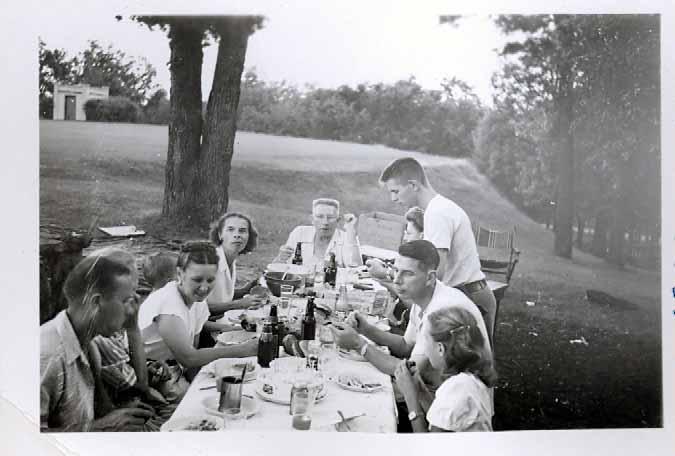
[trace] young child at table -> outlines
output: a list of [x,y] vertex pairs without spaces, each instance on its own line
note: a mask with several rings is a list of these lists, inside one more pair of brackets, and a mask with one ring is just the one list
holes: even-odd
[[428,392],[411,370],[411,366],[406,360],[398,365],[395,371],[396,384],[403,395],[410,412],[409,416],[414,432],[443,431],[461,432],[466,431],[492,431],[492,423],[493,407],[489,388],[494,386],[497,377],[491,354],[473,316],[462,308],[448,307],[432,312],[424,323],[421,336],[425,339],[425,353],[433,368],[441,371],[445,380],[436,392],[435,397],[425,416],[420,401]]
[[[155,414],[145,425],[145,429],[149,431],[157,431],[162,423],[169,419],[177,405],[170,403],[161,391],[170,378],[169,368],[144,360],[142,340],[128,336],[127,331],[122,330],[108,337],[96,336],[91,342],[89,348],[89,355],[95,376],[96,388],[96,403],[98,410],[104,413],[110,409],[131,403],[146,402],[154,406]],[[132,359],[132,351],[138,354]],[[135,262],[129,265],[135,269]]]

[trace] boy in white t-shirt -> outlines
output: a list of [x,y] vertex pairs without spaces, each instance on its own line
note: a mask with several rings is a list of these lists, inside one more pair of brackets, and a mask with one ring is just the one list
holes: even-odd
[[486,324],[490,340],[492,339],[496,309],[496,300],[486,281],[481,268],[478,252],[470,221],[465,211],[452,201],[440,195],[431,187],[423,167],[417,160],[407,157],[395,160],[384,169],[379,180],[389,191],[392,201],[407,207],[419,206],[424,209],[424,239],[432,242],[438,250],[440,261],[437,273],[440,280],[446,285],[460,289],[473,301],[480,310]]

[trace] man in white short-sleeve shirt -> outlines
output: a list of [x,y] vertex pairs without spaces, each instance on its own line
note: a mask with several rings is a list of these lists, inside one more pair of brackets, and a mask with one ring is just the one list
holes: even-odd
[[440,262],[437,273],[439,278],[445,285],[458,288],[468,296],[479,309],[485,321],[491,341],[494,330],[494,323],[496,311],[496,300],[486,281],[481,268],[478,251],[469,218],[465,211],[454,202],[440,195],[431,187],[423,167],[415,159],[407,157],[395,160],[384,169],[380,177],[380,183],[386,186],[392,201],[400,204],[407,208],[417,206],[424,209],[424,239],[434,244],[439,254]]
[[300,225],[292,230],[285,244],[281,246],[278,255],[273,262],[288,263],[292,261],[296,247],[300,243],[303,265],[313,267],[318,264],[322,266],[324,261],[328,259],[330,252],[335,254],[338,267],[358,266],[362,265],[362,261],[356,229],[357,218],[352,214],[346,214],[340,217],[340,205],[337,200],[326,198],[320,198],[313,201],[312,206],[311,225]]
[[[416,347],[423,317],[430,309],[434,310],[447,306],[459,306],[471,312],[479,323],[482,333],[486,336],[487,332],[480,313],[476,307],[462,292],[446,286],[437,280],[436,271],[439,261],[437,250],[429,241],[417,240],[402,244],[399,248],[399,254],[395,261],[393,283],[396,294],[410,302],[414,303],[411,310],[411,317],[406,333],[402,336],[383,331],[368,323],[363,315],[355,313],[348,319],[349,326],[343,329],[330,325],[339,346],[344,349],[357,351],[382,372],[392,375],[401,358],[409,358],[424,365],[426,358],[423,347]],[[387,354],[373,347],[358,334],[363,335],[375,344],[388,347],[392,355]]]
[[423,322],[428,314],[445,307],[456,307],[461,308],[469,312],[476,319],[479,328],[488,346],[490,345],[486,327],[481,314],[477,307],[465,294],[455,288],[449,287],[445,285],[441,282],[437,280],[430,302],[423,308],[418,305],[413,303],[410,310],[410,319],[406,330],[403,336],[408,344],[414,346],[411,353],[410,358],[412,359],[417,356],[424,356],[425,352],[425,338],[419,336]]

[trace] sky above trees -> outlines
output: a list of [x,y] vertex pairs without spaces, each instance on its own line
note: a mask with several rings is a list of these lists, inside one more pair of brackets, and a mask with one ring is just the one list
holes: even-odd
[[[436,7],[407,6],[383,10],[380,3],[362,2],[357,9],[348,2],[322,2],[320,7],[309,3],[303,9],[278,7],[267,10],[264,28],[251,37],[246,59],[246,68],[254,68],[261,79],[268,81],[285,81],[299,87],[310,84],[320,87],[337,87],[344,84],[353,86],[362,82],[380,82],[391,83],[414,76],[419,84],[428,89],[440,89],[442,79],[455,77],[468,83],[484,103],[491,101],[490,75],[501,66],[495,50],[503,45],[505,39],[487,15],[468,16],[456,26],[440,25],[438,17],[445,11]],[[170,78],[166,63],[169,59],[169,50],[166,39],[161,33],[154,33],[132,21],[122,11],[100,6],[71,15],[61,14],[41,22],[38,32],[49,48],[63,48],[71,56],[85,48],[88,40],[97,40],[104,46],[111,44],[130,56],[147,58],[157,71],[156,83],[168,90]],[[204,75],[210,75],[215,65],[216,45],[205,48]],[[203,93],[210,91],[211,77],[203,76]],[[114,19],[117,12],[125,16],[121,22]]]

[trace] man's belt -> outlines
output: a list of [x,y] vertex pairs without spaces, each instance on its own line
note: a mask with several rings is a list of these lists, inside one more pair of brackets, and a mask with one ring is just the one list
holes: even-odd
[[482,290],[488,286],[485,278],[480,280],[463,284],[456,287],[457,288],[466,294],[472,294]]

